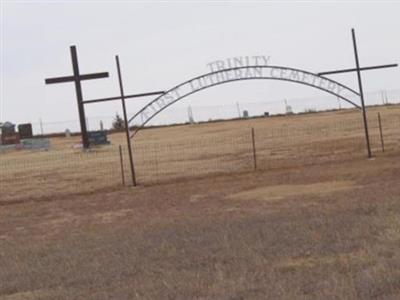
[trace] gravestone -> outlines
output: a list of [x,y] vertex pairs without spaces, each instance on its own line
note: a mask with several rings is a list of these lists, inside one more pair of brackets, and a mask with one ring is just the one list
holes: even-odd
[[50,148],[50,139],[38,138],[34,138],[36,139],[25,139],[21,141],[22,147],[23,149],[32,150],[49,150]]
[[0,153],[6,152],[8,151],[12,151],[16,149],[17,147],[17,145],[1,145],[0,143]]
[[88,133],[89,143],[91,145],[105,145],[110,144],[110,143],[107,138],[107,132],[103,130],[104,131],[99,130],[101,131],[93,131]]
[[20,137],[18,133],[14,133],[12,134],[10,133],[4,134],[4,132],[3,130],[1,137],[1,144],[4,145],[12,145],[19,144],[20,142]]
[[0,127],[1,131],[1,135],[4,136],[11,136],[15,134],[15,125],[13,123],[9,122],[6,122],[0,125],[2,126]]
[[19,124],[18,127],[18,132],[20,136],[21,139],[28,139],[33,137],[32,124],[28,123],[24,124]]

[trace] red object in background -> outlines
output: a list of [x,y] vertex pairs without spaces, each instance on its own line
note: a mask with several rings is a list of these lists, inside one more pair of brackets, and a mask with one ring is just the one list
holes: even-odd
[[20,142],[20,137],[18,133],[14,133],[16,134],[7,135],[3,135],[1,136],[1,140],[3,145],[8,145],[19,144]]

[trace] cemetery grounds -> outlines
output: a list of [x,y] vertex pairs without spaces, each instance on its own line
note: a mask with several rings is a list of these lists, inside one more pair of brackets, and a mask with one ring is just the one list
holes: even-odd
[[[369,108],[371,139],[374,159],[366,160],[360,112],[354,110],[147,129],[140,132],[134,146],[138,187],[122,187],[118,145],[124,143],[124,133],[112,134],[110,138],[112,145],[98,148],[86,154],[70,146],[79,141],[78,137],[52,139],[53,149],[47,152],[13,152],[0,154],[0,299],[399,299],[400,292],[400,106]],[[383,153],[376,117],[378,110],[382,115],[385,149]],[[251,127],[255,132],[257,170],[254,170],[254,156],[251,137]],[[130,182],[126,152],[124,148],[125,181]]]

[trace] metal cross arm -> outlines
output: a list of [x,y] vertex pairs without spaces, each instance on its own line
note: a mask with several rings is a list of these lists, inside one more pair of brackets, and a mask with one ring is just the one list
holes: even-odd
[[[75,76],[63,76],[65,77],[61,77],[51,78],[45,79],[45,83],[47,84],[62,83],[75,81]],[[84,80],[97,79],[110,77],[108,72],[102,72],[100,73],[95,73],[89,74],[79,75],[79,80]]]
[[[155,91],[157,92],[139,93],[141,94],[125,95],[124,97],[125,99],[132,98],[144,97],[148,96],[161,95],[165,93],[165,91]],[[101,102],[117,100],[121,100],[121,96],[117,96],[115,97],[100,98],[98,99],[86,100],[82,103],[87,104]]]
[[[387,68],[398,67],[398,64],[386,64],[384,65],[379,65],[375,66],[363,67],[359,68],[360,71],[365,71],[370,70]],[[327,75],[343,73],[354,72],[358,71],[358,69],[357,68],[354,68],[350,69],[345,69],[337,70],[322,72],[318,73],[318,75]]]

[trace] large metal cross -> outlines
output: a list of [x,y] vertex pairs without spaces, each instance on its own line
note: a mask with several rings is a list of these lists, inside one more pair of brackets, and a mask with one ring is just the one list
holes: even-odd
[[357,72],[358,83],[359,87],[359,93],[360,97],[363,116],[364,129],[366,141],[367,153],[368,158],[372,158],[372,153],[371,149],[367,117],[366,108],[362,83],[361,72],[362,71],[381,69],[385,68],[398,67],[398,64],[390,64],[380,65],[365,67],[360,67],[360,65],[357,47],[355,32],[354,28],[352,28],[351,33],[352,33],[353,49],[354,51],[356,68],[335,70],[331,71],[322,72],[318,73],[319,76],[336,74],[353,72]]
[[71,46],[70,48],[73,70],[73,76],[68,76],[52,78],[45,79],[45,84],[52,84],[59,83],[74,82],[75,84],[76,94],[79,114],[80,122],[82,137],[82,144],[85,149],[89,148],[89,141],[87,131],[86,121],[84,107],[84,103],[82,93],[81,80],[87,80],[94,79],[105,78],[109,76],[109,72],[94,73],[81,75],[79,72],[79,68],[77,55],[76,46]]
[[132,151],[130,138],[129,137],[129,130],[127,118],[127,114],[125,100],[131,98],[137,98],[158,95],[164,94],[164,91],[157,91],[137,94],[125,95],[123,87],[119,59],[116,55],[116,59],[120,90],[120,96],[95,99],[87,100],[83,100],[81,82],[83,80],[105,78],[109,76],[108,72],[94,73],[81,75],[79,72],[79,68],[77,56],[76,46],[70,46],[73,69],[74,74],[71,76],[52,78],[45,79],[45,83],[49,84],[71,82],[75,83],[78,107],[80,120],[82,139],[82,144],[85,150],[90,147],[87,131],[85,112],[84,105],[87,104],[109,101],[121,100],[123,109],[124,119],[124,125],[127,138],[128,152],[129,154],[133,185],[136,186],[136,181],[134,168]]

